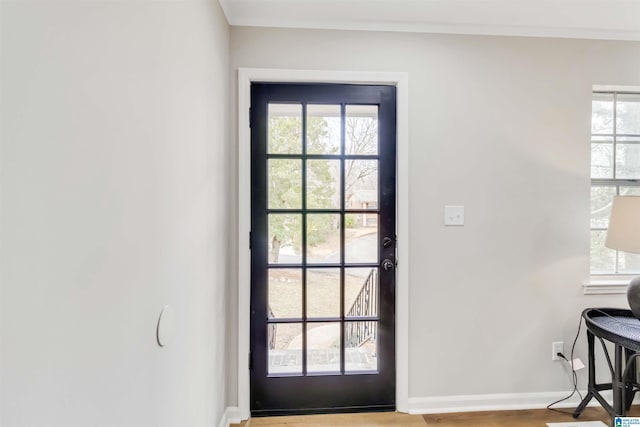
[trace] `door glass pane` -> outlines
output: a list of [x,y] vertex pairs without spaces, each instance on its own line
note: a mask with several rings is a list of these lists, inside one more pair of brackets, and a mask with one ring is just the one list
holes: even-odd
[[378,214],[372,213],[363,213],[359,214],[345,214],[345,262],[350,263],[378,263],[378,244],[379,240],[378,233]]
[[340,105],[319,105],[307,104],[307,154],[340,154],[341,128],[341,116]]
[[307,209],[339,209],[341,201],[340,196],[340,160],[325,160],[309,159],[307,162]]
[[606,237],[606,231],[591,230],[591,274],[611,274],[615,273],[616,261],[616,251],[605,247],[604,244]]
[[347,105],[345,109],[345,136],[346,154],[353,154],[374,155],[378,153],[378,105]]
[[307,285],[306,289],[307,307],[307,318],[332,317],[340,317],[340,269],[334,268],[328,269],[307,269]]
[[315,373],[340,372],[340,358],[341,340],[340,336],[341,322],[332,322],[330,323],[307,323],[307,373]]
[[269,251],[268,260],[270,264],[301,264],[301,254],[302,218],[300,214],[268,214],[268,221]]
[[616,178],[623,179],[640,179],[640,138],[620,137],[616,146]]
[[311,264],[326,263],[340,263],[340,214],[307,214],[307,262]]
[[270,318],[302,318],[302,269],[269,269],[268,278],[268,305]]
[[616,187],[598,186],[591,186],[591,228],[607,228],[609,219],[612,202],[613,198],[616,194]]
[[301,349],[302,323],[273,323],[267,324],[268,348],[268,374],[302,374],[302,353]]
[[377,371],[378,367],[377,360],[377,337],[378,321],[360,321],[358,322],[345,322],[345,372],[370,371]]
[[378,209],[378,160],[351,160],[347,159],[345,162],[345,205],[347,209]]
[[616,134],[631,134],[640,135],[640,94],[620,94],[617,96],[616,111]]
[[301,209],[302,205],[301,188],[301,181],[302,161],[297,159],[268,159],[268,209]]
[[592,102],[592,134],[613,134],[613,94],[594,94]]
[[591,154],[591,178],[613,178],[613,140],[608,137],[592,137]]
[[301,104],[268,104],[268,152],[274,154],[302,154],[302,108]]
[[345,268],[345,316],[350,318],[356,317],[378,316],[378,297],[379,293],[378,272],[378,268]]

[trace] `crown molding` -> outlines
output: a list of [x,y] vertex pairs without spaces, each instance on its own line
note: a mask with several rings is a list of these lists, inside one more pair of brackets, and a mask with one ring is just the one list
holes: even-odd
[[[306,3],[297,3],[294,14],[289,3],[272,0],[218,0],[231,26],[277,28],[366,31],[374,31],[502,36],[563,38],[633,41],[640,41],[640,19],[637,25],[629,22],[628,16],[640,11],[640,4],[627,3],[627,7],[609,8],[610,13],[600,20],[598,5],[592,1],[584,3],[580,13],[569,13],[576,7],[571,0],[547,0],[547,8],[563,6],[555,15],[536,14],[532,17],[518,22],[512,15],[501,10],[504,5],[500,0],[493,0],[485,3],[485,9],[464,16],[465,0],[444,3],[434,0],[418,12],[429,16],[429,20],[417,18],[408,14],[408,3],[395,0],[371,0],[375,10],[368,10],[366,16],[354,13],[353,4],[346,1],[343,8],[337,7],[335,1],[324,3],[324,8],[318,9],[318,1],[310,0]],[[519,0],[524,10],[544,10],[545,6],[534,7],[535,0]],[[488,22],[493,10],[496,16]],[[434,11],[434,15],[428,15],[429,11]],[[428,8],[438,5],[434,10]]]

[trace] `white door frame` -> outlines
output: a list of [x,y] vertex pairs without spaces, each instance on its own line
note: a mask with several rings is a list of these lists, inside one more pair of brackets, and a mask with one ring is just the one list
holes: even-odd
[[252,82],[292,82],[325,83],[379,84],[396,86],[397,90],[397,237],[397,256],[398,262],[396,292],[396,407],[399,412],[408,412],[409,375],[408,371],[409,353],[409,310],[409,263],[408,250],[409,246],[408,165],[408,73],[396,72],[362,72],[239,68],[238,73],[238,183],[239,187],[238,202],[238,269],[238,414],[240,419],[248,419],[250,415],[250,385],[248,363],[248,357],[250,346],[250,260],[249,239],[251,212],[250,172],[251,168],[250,150],[251,136],[249,124],[250,88]]

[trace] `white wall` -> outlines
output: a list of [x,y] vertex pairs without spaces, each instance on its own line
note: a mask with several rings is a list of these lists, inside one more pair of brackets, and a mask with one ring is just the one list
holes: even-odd
[[[569,377],[560,363],[550,361],[551,341],[563,340],[568,352],[582,308],[590,306],[625,306],[625,296],[583,296],[582,283],[588,277],[589,231],[589,146],[591,85],[597,84],[640,85],[640,43],[558,39],[490,37],[231,27],[231,69],[234,74],[239,67],[409,72],[410,180],[410,402],[417,411],[432,398],[466,395],[515,394],[531,399],[534,393],[546,392],[539,404],[552,394],[570,389]],[[462,228],[444,228],[442,222],[444,204],[461,204],[466,206],[466,225]],[[229,400],[235,399],[236,383],[229,383]],[[501,398],[487,398],[485,406],[506,401]],[[578,355],[586,360],[585,347],[581,340]],[[237,304],[237,293],[230,293],[230,306]],[[455,405],[465,397],[434,405]],[[234,346],[230,347],[230,360],[235,361]],[[234,312],[228,320],[235,327]]]
[[[228,169],[229,27],[216,1],[101,1],[2,2],[1,171],[1,306],[0,425],[5,426],[217,426],[225,406],[225,341],[228,217],[227,207]],[[155,334],[158,314],[166,303],[174,307],[177,333],[167,347],[158,347]]]

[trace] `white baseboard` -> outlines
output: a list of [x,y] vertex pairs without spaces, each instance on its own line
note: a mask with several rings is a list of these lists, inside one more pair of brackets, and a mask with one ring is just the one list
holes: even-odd
[[[548,405],[569,395],[571,391],[563,392],[515,393],[500,394],[466,395],[427,397],[408,398],[408,414],[429,414],[510,410],[543,409]],[[232,424],[239,424],[242,420],[238,407],[227,407],[217,427],[228,427]],[[554,408],[576,408],[580,402],[580,397],[576,394],[569,399],[555,405]],[[612,405],[611,391],[603,391],[601,395]],[[588,406],[600,406],[596,399],[592,399]],[[640,396],[636,396],[635,403],[640,403]],[[587,391],[581,391],[583,397]]]
[[227,407],[224,412],[218,424],[218,427],[228,427],[232,424],[238,424],[242,421],[240,417],[239,408],[237,407]]
[[[425,397],[409,398],[409,414],[432,414],[462,412],[490,411],[536,409],[546,408],[546,406],[569,395],[571,391],[565,392],[516,393],[510,394],[463,395],[451,396]],[[580,397],[576,394],[571,398],[557,404],[553,408],[575,408],[580,402]],[[603,397],[611,404],[611,391],[602,391]],[[592,399],[588,406],[600,406],[596,399]],[[581,391],[584,396],[587,392]]]

